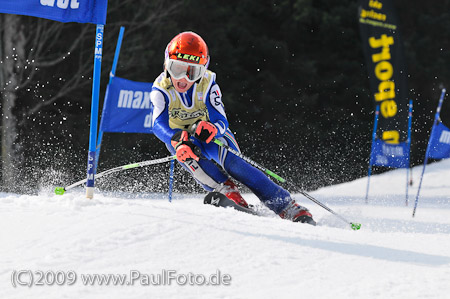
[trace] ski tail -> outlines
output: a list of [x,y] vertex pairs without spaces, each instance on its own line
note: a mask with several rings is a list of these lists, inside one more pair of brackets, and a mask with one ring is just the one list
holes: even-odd
[[223,194],[218,192],[210,192],[205,196],[204,200],[204,204],[209,204],[218,207],[231,207],[236,210],[250,214],[254,215],[258,215],[258,213],[252,209],[241,206],[237,204]]

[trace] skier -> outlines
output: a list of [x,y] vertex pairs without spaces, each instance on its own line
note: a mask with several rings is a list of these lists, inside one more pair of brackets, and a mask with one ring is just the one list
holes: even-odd
[[195,179],[205,190],[219,192],[239,205],[248,208],[248,204],[243,198],[232,178],[247,186],[266,206],[282,218],[297,222],[307,223],[316,225],[308,209],[298,204],[287,191],[276,184],[262,172],[245,161],[211,141],[216,138],[233,149],[240,152],[237,142],[229,127],[222,99],[222,94],[216,80],[216,74],[208,69],[210,58],[207,45],[199,35],[193,32],[181,32],[170,41],[165,50],[164,71],[155,79],[150,96],[153,106],[153,116],[152,120],[153,132],[159,139],[165,143],[169,151],[176,156],[179,162]]

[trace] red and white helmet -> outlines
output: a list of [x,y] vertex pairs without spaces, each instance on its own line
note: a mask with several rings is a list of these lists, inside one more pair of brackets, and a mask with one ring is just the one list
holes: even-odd
[[188,31],[189,32],[183,32],[174,37],[167,46],[165,52],[165,58],[164,67],[171,77],[178,80],[184,78],[190,82],[196,82],[202,78],[209,64],[209,53],[208,48],[204,40],[196,33]]

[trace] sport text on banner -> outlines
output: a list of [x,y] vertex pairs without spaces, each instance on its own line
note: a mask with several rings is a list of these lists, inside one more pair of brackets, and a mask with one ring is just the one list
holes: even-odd
[[371,158],[373,162],[372,165],[388,167],[399,168],[409,168],[409,160],[407,159],[409,156],[409,143],[404,142],[397,144],[389,144],[382,141],[383,140],[376,139],[373,145],[371,154]]
[[14,14],[31,16],[53,20],[61,22],[75,22],[82,23],[105,24],[106,22],[107,0],[0,0],[0,13]]
[[392,1],[384,0],[359,0],[359,16],[360,32],[364,50],[370,83],[371,91],[374,98],[375,106],[380,104],[380,117],[377,132],[379,139],[386,143],[397,145],[407,140],[408,124],[408,99],[407,76],[406,67],[403,56],[402,44],[398,26],[398,22]]

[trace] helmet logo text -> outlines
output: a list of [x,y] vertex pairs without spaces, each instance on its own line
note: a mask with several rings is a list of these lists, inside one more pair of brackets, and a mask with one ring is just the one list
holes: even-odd
[[199,63],[200,59],[200,57],[194,55],[178,53],[177,56],[178,59],[183,60],[188,62],[192,62]]

